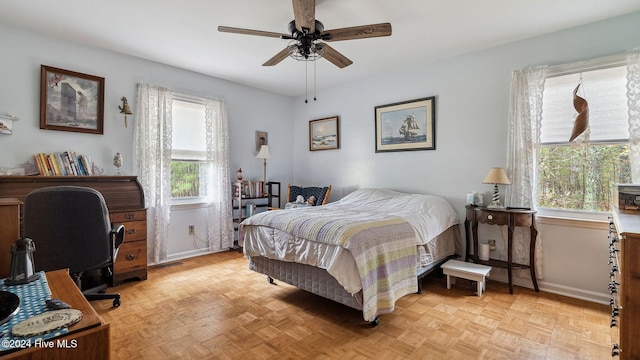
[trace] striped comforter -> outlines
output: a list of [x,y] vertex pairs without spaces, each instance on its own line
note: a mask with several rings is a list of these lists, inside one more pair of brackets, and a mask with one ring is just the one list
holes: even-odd
[[373,321],[377,315],[393,312],[396,301],[405,295],[417,292],[416,271],[417,266],[416,255],[416,232],[410,224],[400,217],[381,213],[343,210],[336,213],[336,209],[322,206],[310,208],[264,212],[250,217],[243,222],[243,226],[257,225],[277,229],[310,241],[322,242],[343,247],[352,253],[362,281],[363,315],[365,320]]

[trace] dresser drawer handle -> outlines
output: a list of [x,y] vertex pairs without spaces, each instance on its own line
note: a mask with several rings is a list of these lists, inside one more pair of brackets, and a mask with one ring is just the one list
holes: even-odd
[[136,255],[132,254],[127,254],[126,256],[126,260],[128,261],[132,261],[136,259]]
[[126,230],[125,232],[128,236],[129,235],[135,234],[136,230],[134,229],[128,229],[130,230]]
[[127,213],[129,214],[125,214],[125,219],[130,220],[136,219],[135,218],[135,214],[133,213]]
[[611,356],[613,357],[615,356],[619,356],[621,351],[621,350],[618,343],[617,345],[617,343],[613,345],[612,350]]
[[493,215],[489,215],[486,217],[490,220],[494,219],[493,218]]

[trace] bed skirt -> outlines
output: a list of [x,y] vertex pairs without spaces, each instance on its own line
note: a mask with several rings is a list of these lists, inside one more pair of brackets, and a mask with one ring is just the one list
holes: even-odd
[[[325,270],[320,268],[309,265],[270,259],[260,256],[249,256],[249,268],[254,271],[264,274],[273,279],[277,279],[293,286],[358,310],[362,311],[362,291],[352,295],[345,290],[343,286],[338,283],[338,281]],[[433,262],[431,264],[424,266],[418,268],[416,279],[418,283],[418,293],[421,293],[421,283],[424,277],[436,270],[449,259],[458,257],[454,254]]]

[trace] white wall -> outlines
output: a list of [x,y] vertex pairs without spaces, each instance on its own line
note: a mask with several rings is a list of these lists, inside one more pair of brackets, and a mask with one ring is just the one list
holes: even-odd
[[[362,187],[382,187],[411,192],[438,194],[450,201],[458,212],[460,219],[464,219],[464,194],[473,190],[484,192],[486,200],[490,198],[492,187],[481,183],[490,166],[506,166],[507,121],[511,75],[513,70],[536,65],[551,65],[609,55],[640,46],[640,12],[606,21],[483,51],[436,63],[424,64],[415,68],[393,69],[378,76],[318,91],[317,101],[305,105],[303,96],[294,101],[294,133],[293,142],[294,164],[294,182],[302,185],[331,184],[333,188],[330,200],[334,201],[353,190]],[[544,246],[544,285],[555,289],[576,288],[587,296],[607,293],[606,251],[600,247],[606,241],[606,231],[540,225],[539,229]],[[374,106],[430,96],[436,96],[436,151],[375,153]],[[340,150],[308,152],[308,121],[333,115],[340,116]],[[409,49],[398,56],[412,56]]]
[[[129,125],[126,129],[118,108],[122,96],[126,96],[135,114],[138,83],[145,82],[200,96],[219,98],[227,101],[230,132],[230,163],[233,179],[237,168],[242,167],[246,179],[262,179],[262,161],[255,158],[255,130],[268,131],[270,150],[273,158],[268,164],[268,178],[289,182],[293,171],[290,150],[292,107],[292,98],[141,59],[64,41],[51,37],[26,32],[0,24],[0,53],[0,112],[11,112],[21,119],[13,123],[13,135],[0,135],[0,168],[12,168],[28,161],[33,162],[32,155],[41,152],[48,153],[69,150],[88,155],[108,176],[116,173],[111,159],[117,151],[123,155],[122,174],[132,174],[132,147],[135,116],[129,116]],[[40,93],[40,65],[50,66],[98,76],[105,78],[105,100],[104,135],[45,130],[39,129]],[[169,252],[174,256],[197,249],[187,231],[188,224],[195,224],[197,233],[206,239],[205,212],[195,208],[172,212]]]

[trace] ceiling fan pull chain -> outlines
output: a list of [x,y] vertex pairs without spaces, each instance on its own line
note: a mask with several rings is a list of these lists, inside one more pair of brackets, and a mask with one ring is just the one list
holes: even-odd
[[316,71],[316,63],[315,61],[313,62],[314,66],[314,96],[313,100],[316,101],[316,85],[317,83],[316,78],[317,80]]
[[307,63],[305,60],[305,103],[308,103],[308,74]]

